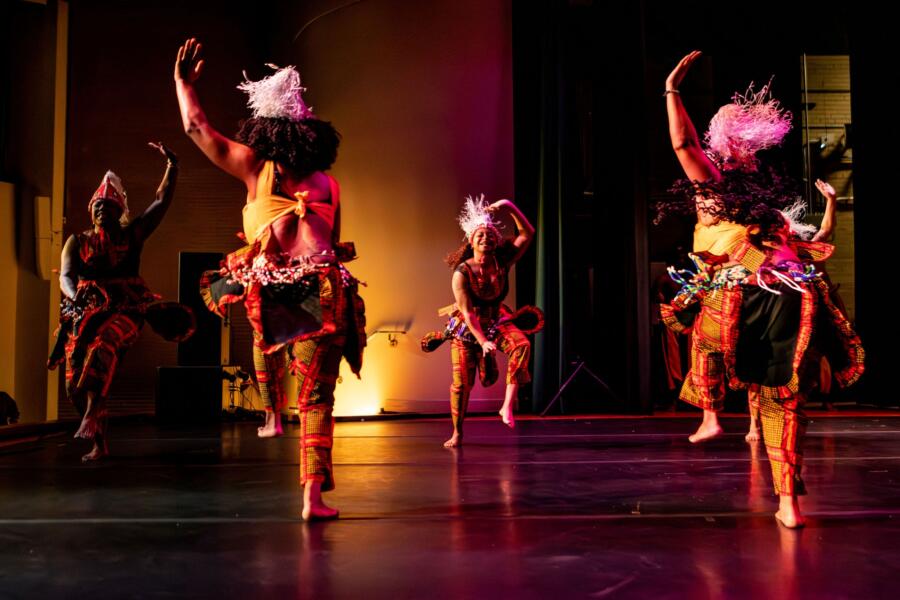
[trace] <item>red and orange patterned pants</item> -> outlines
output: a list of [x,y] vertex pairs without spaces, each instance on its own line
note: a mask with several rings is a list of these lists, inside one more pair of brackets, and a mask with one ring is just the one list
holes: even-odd
[[[462,435],[463,421],[467,410],[470,393],[475,382],[476,372],[483,350],[477,345],[456,339],[451,339],[452,383],[450,389],[450,402],[453,430],[455,434]],[[498,334],[495,340],[498,349],[509,357],[506,379],[506,384],[515,383],[524,384],[530,381],[528,368],[531,346],[526,336],[513,323],[507,322],[497,326]]]
[[807,492],[801,476],[802,462],[802,443],[808,421],[804,411],[805,394],[799,393],[790,398],[782,400],[776,399],[752,391],[748,394],[751,414],[756,414],[760,419],[763,439],[772,471],[775,494],[789,496],[802,495]]
[[255,368],[262,398],[267,412],[280,412],[285,406],[284,374],[286,358],[290,357],[290,371],[296,377],[298,388],[298,407],[301,421],[300,448],[301,483],[312,480],[322,481],[322,491],[334,489],[334,481],[331,452],[333,443],[334,420],[333,416],[334,396],[346,335],[329,335],[320,338],[294,343],[288,348],[265,355],[255,344],[253,350]]
[[[117,368],[125,353],[136,341],[144,324],[141,318],[119,313],[113,313],[98,325],[95,333],[82,332],[78,339],[70,338],[66,354],[66,394],[84,420],[75,436],[93,440],[96,434],[105,434],[107,414],[106,398]],[[93,393],[93,401],[88,405],[88,393]]]

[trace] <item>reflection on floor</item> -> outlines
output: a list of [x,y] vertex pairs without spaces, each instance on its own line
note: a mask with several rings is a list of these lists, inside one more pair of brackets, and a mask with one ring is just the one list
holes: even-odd
[[900,591],[895,565],[900,564],[900,417],[813,418],[806,446],[805,478],[811,493],[803,501],[810,525],[798,533],[778,527],[772,517],[775,506],[764,449],[743,442],[747,419],[724,419],[728,435],[699,448],[685,441],[697,419],[680,417],[668,419],[589,419],[521,420],[512,432],[493,419],[469,419],[463,449],[442,449],[450,425],[443,420],[338,423],[335,446],[337,489],[325,498],[343,512],[338,522],[307,525],[299,521],[298,454],[294,428],[279,440],[257,440],[253,423],[176,430],[134,425],[112,429],[112,459],[97,465],[81,466],[85,444],[62,436],[0,448],[0,597],[114,596],[259,597],[270,594],[323,598],[546,598],[607,597],[666,598],[897,597]]

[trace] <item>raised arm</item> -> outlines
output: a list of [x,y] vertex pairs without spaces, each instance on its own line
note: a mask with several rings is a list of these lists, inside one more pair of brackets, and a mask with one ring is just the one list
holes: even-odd
[[204,61],[201,57],[202,46],[196,39],[190,38],[180,47],[176,58],[174,77],[184,130],[205,155],[217,166],[231,175],[245,182],[250,189],[258,170],[259,161],[252,149],[224,136],[211,126],[200,104],[194,85],[202,71]]
[[514,263],[520,259],[524,253],[534,237],[535,229],[525,216],[523,212],[511,201],[507,199],[502,199],[491,204],[488,210],[495,212],[502,208],[507,210],[515,223],[517,230],[517,237],[512,241],[516,249],[516,253],[510,260],[510,264]]
[[78,281],[78,272],[80,264],[79,247],[77,237],[72,234],[66,242],[63,248],[61,256],[61,264],[59,280],[61,289],[64,295],[73,300],[76,294]]
[[161,142],[151,143],[147,144],[158,150],[166,159],[166,169],[158,188],[154,200],[134,223],[139,237],[143,240],[150,236],[160,223],[172,203],[178,172],[178,159],[174,152]]
[[819,230],[814,236],[812,241],[817,242],[821,241],[825,242],[831,239],[836,223],[836,193],[833,187],[829,184],[817,178],[815,183],[816,187],[826,200],[826,207]]
[[670,137],[673,149],[686,175],[690,180],[702,182],[721,179],[721,173],[703,151],[698,134],[683,104],[680,96],[679,87],[693,62],[701,55],[701,51],[694,51],[684,57],[673,70],[666,79],[665,92]]
[[479,320],[472,306],[471,300],[468,292],[466,278],[464,274],[458,271],[454,271],[452,279],[452,287],[457,306],[462,314],[467,325],[481,347],[485,355],[496,351],[496,345],[492,342],[488,340],[482,328]]

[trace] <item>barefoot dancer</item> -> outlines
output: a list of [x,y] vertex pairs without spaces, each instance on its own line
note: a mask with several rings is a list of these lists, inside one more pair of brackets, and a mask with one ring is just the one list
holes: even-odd
[[663,306],[663,319],[675,329],[692,329],[692,362],[680,398],[705,410],[702,424],[689,440],[698,443],[722,433],[716,414],[722,408],[726,382],[736,389],[747,389],[758,404],[765,443],[780,504],[776,518],[787,527],[803,526],[797,495],[806,493],[800,476],[802,439],[806,425],[803,404],[808,387],[805,376],[815,357],[809,346],[813,334],[826,326],[836,333],[847,359],[835,375],[840,384],[852,384],[862,371],[862,350],[852,329],[828,297],[827,286],[811,263],[826,258],[832,247],[818,242],[803,242],[792,237],[788,221],[781,212],[795,197],[785,179],[759,167],[756,152],[779,144],[790,127],[790,116],[768,97],[768,88],[735,97],[734,102],[721,108],[711,122],[704,150],[679,96],[678,86],[700,53],[695,51],[684,58],[667,78],[665,91],[672,144],[688,179],[672,189],[683,194],[685,200],[660,203],[660,214],[693,211],[699,220],[694,233],[694,257],[698,273],[672,273],[685,284],[671,306]]
[[226,304],[243,299],[254,331],[254,359],[263,398],[267,398],[267,424],[258,432],[262,438],[281,434],[280,413],[285,400],[281,380],[287,354],[291,358],[290,369],[298,381],[301,428],[301,482],[304,487],[303,519],[336,518],[338,511],[325,505],[320,494],[334,488],[332,460],[334,390],[342,356],[347,359],[354,373],[359,374],[365,342],[363,304],[357,293],[357,283],[341,263],[353,258],[352,244],[338,244],[340,228],[339,188],[335,180],[324,173],[335,161],[339,137],[330,123],[317,119],[302,100],[299,74],[290,66],[259,82],[245,82],[238,87],[247,92],[254,116],[243,123],[236,141],[226,138],[209,124],[193,86],[202,71],[201,45],[191,38],[179,49],[174,74],[184,130],[215,165],[245,183],[248,199],[243,211],[244,235],[249,246],[229,255],[219,276],[207,273],[204,292],[211,308],[221,313]]
[[187,339],[194,330],[194,318],[190,309],[176,303],[157,303],[158,296],[152,294],[139,274],[140,256],[144,243],[157,227],[171,205],[177,177],[177,156],[161,143],[150,143],[166,158],[167,166],[154,201],[139,217],[129,220],[126,194],[118,177],[111,171],[107,172],[88,205],[94,228],[70,237],[62,250],[60,284],[63,297],[57,342],[48,362],[51,369],[66,361],[66,394],[83,418],[75,437],[93,440],[93,449],[81,458],[85,463],[108,455],[107,428],[107,398],[113,377],[127,350],[136,342],[145,320],[162,336],[172,342]]
[[[452,287],[456,303],[440,312],[450,315],[450,321],[444,334],[429,334],[423,342],[423,350],[432,351],[437,345],[429,345],[428,338],[435,340],[451,339],[451,358],[453,370],[453,382],[450,389],[453,432],[451,438],[444,443],[444,447],[456,447],[462,444],[463,423],[477,366],[484,385],[493,384],[497,374],[493,355],[498,348],[509,357],[504,401],[499,413],[504,424],[514,428],[513,403],[517,396],[519,385],[530,381],[528,370],[530,342],[514,322],[515,315],[502,303],[508,291],[508,270],[521,258],[532,239],[535,230],[519,208],[506,199],[488,205],[481,196],[477,201],[469,197],[459,220],[467,241],[445,260],[453,270]],[[502,209],[507,211],[515,223],[517,234],[513,240],[504,241],[492,215]],[[539,317],[530,330],[536,332],[541,321]]]
[[[761,129],[764,140],[739,140],[733,144],[717,135],[715,149],[704,150],[694,127],[681,101],[678,86],[700,53],[695,51],[685,57],[667,78],[665,91],[671,141],[677,157],[690,183],[728,184],[723,172],[736,175],[756,171],[755,152],[762,148],[777,144],[790,127],[789,120],[776,111]],[[724,407],[725,380],[720,323],[738,308],[721,305],[722,293],[703,303],[697,320],[709,326],[692,328],[691,367],[681,392],[681,399],[703,409],[703,419],[697,431],[688,438],[693,443],[705,441],[723,433],[716,414]],[[704,266],[724,272],[724,265],[742,264],[754,271],[765,261],[765,255],[749,244],[751,223],[725,218],[726,207],[715,194],[702,195],[698,190],[690,190],[695,192],[692,209],[697,218],[693,243],[693,254],[701,259]],[[729,133],[728,127],[721,127],[722,123],[741,115],[741,104],[735,103],[722,107],[712,122],[720,124],[715,133]],[[671,322],[671,311],[664,310],[664,316]],[[708,145],[712,140],[712,130],[706,137]]]
[[[836,193],[833,187],[819,178],[815,182],[816,187],[826,200],[826,206],[820,226],[817,231],[811,225],[804,235],[799,235],[799,239],[807,239],[811,237],[812,242],[830,242],[836,223]],[[759,401],[757,392],[748,391],[748,400],[750,422],[748,432],[745,436],[745,442],[756,442],[760,440],[758,415],[759,409]],[[832,300],[846,317],[846,311],[840,298],[828,279],[823,263],[815,265],[822,274],[823,279],[829,283],[830,293]],[[830,393],[830,366],[827,360],[823,360],[821,382],[819,386],[819,392],[823,394]]]

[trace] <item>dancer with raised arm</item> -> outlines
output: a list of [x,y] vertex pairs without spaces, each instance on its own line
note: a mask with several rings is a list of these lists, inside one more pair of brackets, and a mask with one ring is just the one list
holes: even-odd
[[108,456],[108,397],[111,384],[127,350],[136,342],[145,321],[168,341],[182,341],[192,334],[195,326],[194,317],[189,308],[176,303],[160,303],[140,276],[140,257],[145,241],[156,230],[172,203],[178,171],[176,154],[160,142],[148,144],[166,158],[166,169],[154,200],[142,214],[129,220],[127,195],[119,177],[111,171],[107,172],[87,205],[94,226],[86,231],[70,236],[62,250],[60,280],[63,296],[57,342],[48,362],[49,369],[66,362],[66,394],[83,419],[74,437],[93,441],[93,449],[81,458],[85,463]]
[[[836,223],[836,194],[834,188],[829,184],[817,178],[815,183],[816,187],[826,200],[826,208],[819,228],[809,225],[795,223],[795,219],[802,217],[805,213],[805,204],[799,202],[794,211],[786,211],[784,215],[792,221],[792,238],[796,241],[803,241],[809,239],[813,242],[830,242]],[[745,436],[745,442],[758,442],[760,438],[759,429],[759,403],[758,394],[751,390],[748,394],[748,401],[750,420],[748,432]],[[825,268],[824,262],[817,262],[815,266],[820,273],[823,281],[828,285],[830,299],[846,318],[847,314],[843,303],[836,289],[832,284]],[[828,394],[831,390],[831,368],[827,358],[823,356],[820,360],[818,392],[822,394]]]
[[357,282],[342,264],[356,257],[352,243],[339,243],[340,229],[339,187],[336,180],[325,173],[336,159],[339,137],[331,123],[318,119],[303,99],[299,73],[292,67],[281,68],[260,81],[246,81],[237,86],[248,94],[253,116],[242,124],[236,139],[229,139],[211,126],[200,104],[195,86],[203,69],[202,48],[198,41],[190,38],[178,50],[174,75],[185,133],[216,166],[245,183],[247,194],[243,214],[243,232],[247,246],[229,255],[220,271],[205,275],[203,292],[210,308],[221,314],[227,304],[243,300],[254,332],[254,362],[266,407],[266,423],[259,431],[260,438],[281,435],[281,411],[285,403],[282,377],[287,359],[298,384],[301,425],[300,456],[304,520],[336,518],[339,512],[323,503],[322,492],[335,488],[332,461],[334,391],[343,355],[358,376],[365,342],[363,303],[357,292]]
[[[453,270],[451,282],[455,303],[438,312],[450,317],[444,332],[432,332],[422,340],[423,351],[432,351],[445,339],[451,339],[452,383],[450,393],[452,435],[443,445],[448,448],[461,446],[464,421],[470,394],[478,370],[483,386],[493,385],[498,375],[494,354],[498,349],[508,356],[505,397],[499,413],[502,422],[512,429],[515,425],[513,407],[520,385],[530,381],[528,367],[531,345],[526,335],[542,328],[543,316],[536,307],[525,307],[515,312],[502,303],[509,290],[508,271],[521,258],[534,236],[535,229],[517,206],[507,199],[488,204],[481,195],[478,199],[468,198],[459,219],[466,241],[446,258],[446,262]],[[516,234],[512,240],[504,240],[494,216],[501,211],[507,212],[515,224]]]
[[723,433],[716,414],[723,406],[726,385],[751,392],[756,400],[779,505],[776,519],[790,529],[804,524],[797,496],[806,493],[801,476],[802,442],[807,420],[802,408],[811,380],[808,375],[817,355],[811,348],[812,335],[826,329],[839,339],[843,357],[835,376],[839,384],[850,385],[862,372],[862,349],[856,334],[828,297],[827,288],[812,263],[826,259],[832,249],[828,244],[801,241],[792,230],[792,223],[783,213],[797,198],[789,181],[758,161],[757,152],[779,145],[791,127],[791,115],[769,96],[769,86],[735,95],[733,102],[720,108],[711,121],[703,146],[681,100],[679,86],[700,52],[686,55],[667,78],[665,91],[671,143],[687,177],[672,188],[679,198],[659,203],[659,214],[696,214],[693,251],[696,272],[671,271],[683,288],[670,305],[662,305],[662,319],[675,330],[691,332],[691,366],[679,398],[704,410],[703,423],[689,439],[696,444]]

